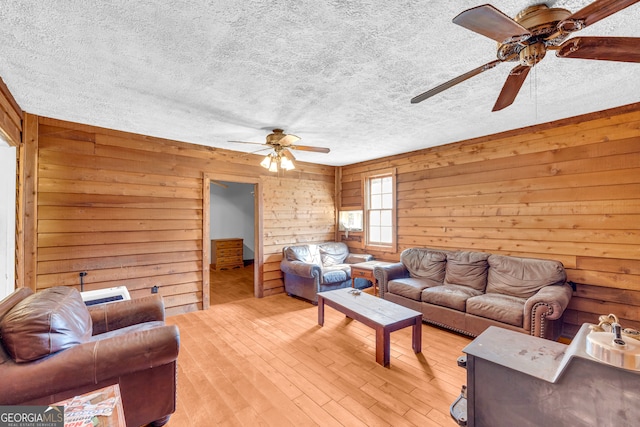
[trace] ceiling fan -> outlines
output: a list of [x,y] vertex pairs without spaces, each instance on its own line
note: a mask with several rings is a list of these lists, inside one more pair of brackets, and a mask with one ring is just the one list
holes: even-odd
[[503,62],[515,61],[519,62],[510,72],[492,111],[498,111],[512,104],[531,68],[543,59],[548,50],[554,50],[559,58],[577,58],[639,63],[640,59],[640,38],[628,37],[575,37],[565,40],[569,35],[636,3],[640,0],[596,0],[574,14],[567,10],[559,8],[550,8],[544,4],[533,5],[523,10],[513,19],[489,4],[478,6],[462,12],[453,19],[454,23],[497,41],[497,59],[446,82],[411,99],[411,103],[418,103],[494,67]]
[[302,138],[295,135],[289,134],[285,134],[282,129],[273,129],[272,133],[267,135],[265,143],[238,141],[230,141],[228,142],[262,145],[266,145],[268,148],[257,151],[272,149],[273,151],[264,158],[260,165],[272,172],[277,172],[279,168],[286,170],[291,170],[295,168],[293,162],[295,158],[290,150],[308,151],[324,153],[330,153],[329,148],[300,145],[294,144]]

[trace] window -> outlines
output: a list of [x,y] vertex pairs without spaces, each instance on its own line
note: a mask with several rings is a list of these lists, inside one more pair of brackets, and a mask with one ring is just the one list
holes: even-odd
[[339,231],[356,231],[360,232],[363,231],[363,210],[344,210],[339,212]]
[[366,176],[364,180],[365,185],[366,227],[366,245],[391,248],[395,251],[396,243],[395,178],[395,170],[391,170],[373,175]]

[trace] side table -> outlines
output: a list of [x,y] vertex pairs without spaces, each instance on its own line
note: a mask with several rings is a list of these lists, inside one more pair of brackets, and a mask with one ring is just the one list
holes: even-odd
[[358,263],[350,265],[351,269],[351,273],[352,287],[355,287],[355,278],[363,278],[368,280],[372,282],[373,286],[373,293],[375,297],[377,294],[377,281],[374,276],[373,271],[375,266],[386,266],[392,264],[391,262],[377,261],[367,261],[369,262]]

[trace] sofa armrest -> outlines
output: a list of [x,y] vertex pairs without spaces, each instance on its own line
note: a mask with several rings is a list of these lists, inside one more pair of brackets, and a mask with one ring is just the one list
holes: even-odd
[[306,263],[298,260],[290,261],[286,259],[282,259],[280,267],[282,272],[288,274],[308,278],[320,278],[322,269],[319,265],[310,263]]
[[141,323],[153,321],[165,321],[165,309],[163,300],[160,295],[156,294],[137,299],[97,305],[88,307],[93,323],[93,335],[95,335],[114,330]]
[[353,264],[371,261],[374,259],[373,255],[367,254],[361,254],[349,253],[345,260],[345,263],[349,264]]
[[390,280],[401,278],[409,277],[409,272],[405,267],[403,263],[399,262],[385,266],[374,266],[374,276],[378,283],[380,297],[384,298],[384,294],[387,290],[387,285]]
[[550,285],[542,288],[525,302],[524,311],[524,328],[530,330],[532,335],[545,338],[545,320],[556,320],[561,318],[572,296],[572,289],[567,283],[560,285]]
[[83,343],[31,363],[22,363],[18,364],[11,362],[0,365],[0,375],[3,379],[3,386],[0,390],[0,402],[5,405],[12,405],[37,399],[42,396],[51,395],[101,382],[113,378],[118,382],[118,377],[170,363],[176,360],[179,352],[179,331],[176,325],[166,325],[145,330],[118,335],[103,339]]

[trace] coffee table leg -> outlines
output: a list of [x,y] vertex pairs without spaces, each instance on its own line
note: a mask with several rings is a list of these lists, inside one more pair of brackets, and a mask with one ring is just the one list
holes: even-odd
[[376,362],[380,364],[385,367],[388,367],[390,364],[390,332],[386,328],[382,327],[375,328],[376,334]]
[[412,332],[412,346],[415,353],[421,353],[421,336],[422,328],[421,330],[422,322],[422,316],[416,317]]
[[324,319],[324,299],[322,296],[318,295],[318,306],[317,304],[318,310],[318,324],[323,327]]

